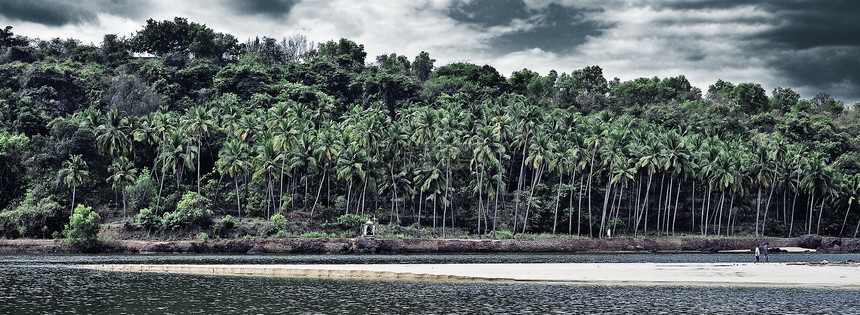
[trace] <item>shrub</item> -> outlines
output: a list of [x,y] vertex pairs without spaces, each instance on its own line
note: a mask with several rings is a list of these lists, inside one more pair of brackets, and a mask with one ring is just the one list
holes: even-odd
[[274,227],[278,230],[283,231],[287,230],[287,223],[288,223],[286,219],[283,215],[279,214],[273,214],[270,219]]
[[23,200],[16,206],[8,208],[4,211],[0,211],[0,236],[15,238],[16,237],[44,237],[55,231],[61,230],[68,214],[64,214],[63,208],[49,197],[42,197],[36,196],[36,192],[32,190],[28,190]]
[[69,224],[65,226],[63,233],[67,239],[66,241],[69,246],[85,250],[92,249],[99,245],[98,237],[100,216],[89,207],[79,204],[75,209],[75,211],[70,220]]
[[286,238],[290,236],[289,232],[288,232],[284,230],[279,230],[275,235],[275,237],[282,238]]
[[165,213],[163,217],[163,224],[165,228],[174,230],[187,227],[194,225],[204,228],[208,227],[212,225],[211,211],[206,209],[210,202],[207,198],[200,196],[195,192],[189,191],[184,194],[173,212]]
[[508,239],[513,238],[513,234],[511,231],[503,230],[498,230],[496,231],[488,234],[488,237],[494,239]]
[[237,223],[237,219],[231,215],[227,215],[221,219],[221,225],[223,228],[228,230],[233,228],[236,227]]
[[360,216],[353,214],[345,214],[337,218],[337,225],[341,227],[342,229],[346,230],[358,228],[362,224],[362,220]]
[[139,227],[147,229],[154,229],[162,226],[162,221],[161,217],[155,215],[149,208],[145,208],[140,210],[140,211],[135,217],[135,222]]
[[621,234],[622,233],[626,230],[626,224],[621,219],[615,218],[610,220],[609,220],[607,224],[607,228],[612,230],[615,233]]
[[197,235],[198,240],[202,241],[203,242],[207,242],[209,239],[209,235],[207,233],[203,232],[202,232]]

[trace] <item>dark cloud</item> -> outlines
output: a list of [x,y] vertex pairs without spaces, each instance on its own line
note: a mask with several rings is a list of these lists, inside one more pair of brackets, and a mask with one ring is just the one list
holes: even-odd
[[263,15],[275,18],[279,18],[287,15],[300,0],[243,0],[241,1],[226,1],[225,4],[237,11],[237,13],[245,15]]
[[88,23],[94,21],[97,17],[94,10],[87,8],[78,2],[73,2],[58,0],[32,1],[33,0],[11,0],[9,1],[4,1],[0,10],[0,15],[10,20],[15,21],[29,22],[51,26],[61,26],[69,24],[75,24]]
[[590,13],[600,12],[595,9],[584,9],[564,6],[554,3],[537,10],[528,9],[522,0],[505,0],[501,1],[487,0],[477,0],[469,2],[456,2],[450,10],[449,16],[457,21],[474,24],[481,27],[511,26],[517,20],[527,23],[528,27],[524,29],[500,34],[491,39],[490,44],[498,53],[507,53],[535,48],[558,53],[569,51],[585,42],[587,36],[599,36],[602,30],[601,25],[587,18]]
[[798,51],[787,51],[776,53],[769,63],[785,81],[793,88],[797,88],[804,98],[812,98],[819,92],[825,92],[836,98],[849,102],[860,101],[860,56],[860,47],[831,46],[807,49]]
[[860,1],[781,1],[767,2],[762,5],[763,10],[775,13],[775,28],[760,35],[762,38],[791,49],[804,49],[822,46],[829,46],[833,45],[842,46],[846,45],[855,46],[860,45],[860,24],[857,19],[860,14]]
[[525,3],[521,0],[475,0],[470,2],[458,1],[453,3],[448,13],[449,17],[457,21],[475,24],[484,27],[501,26],[510,24],[515,19],[524,19],[529,17]]
[[599,36],[602,31],[602,27],[595,22],[587,19],[587,14],[595,12],[595,10],[582,9],[567,7],[553,3],[536,13],[533,19],[534,27],[528,30],[501,35],[493,40],[494,46],[504,50],[515,51],[534,48],[539,48],[545,51],[560,53],[569,51],[582,44],[586,41],[587,36]]
[[[847,0],[831,1],[780,0],[760,1],[732,1],[707,0],[703,1],[675,1],[664,3],[662,9],[699,11],[754,8],[759,11],[768,13],[768,17],[760,19],[741,16],[736,19],[723,20],[719,22],[754,26],[767,25],[767,30],[737,38],[739,44],[750,58],[765,60],[766,67],[773,70],[781,80],[797,90],[806,98],[814,97],[818,92],[826,92],[837,98],[850,102],[860,100],[860,24],[857,19],[860,14],[860,1]],[[704,20],[685,19],[660,21],[665,24],[684,25],[708,22]]]
[[75,1],[53,0],[6,0],[0,7],[0,15],[12,21],[28,22],[50,26],[78,25],[98,22],[97,13],[105,13],[125,17],[136,18],[145,17],[148,13],[147,4],[139,1],[103,0],[81,0]]

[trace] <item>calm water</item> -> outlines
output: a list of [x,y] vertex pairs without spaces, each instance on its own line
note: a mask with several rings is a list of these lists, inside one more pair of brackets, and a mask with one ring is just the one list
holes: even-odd
[[[244,314],[470,314],[635,313],[699,314],[703,313],[860,314],[860,291],[827,289],[657,286],[622,286],[469,283],[266,278],[111,272],[75,269],[70,265],[92,263],[274,264],[297,263],[307,264],[440,263],[617,262],[746,262],[752,256],[748,254],[477,254],[473,255],[237,255],[28,255],[0,256],[0,314],[146,314],[150,313],[187,314],[237,313]],[[860,260],[860,254],[771,254],[771,262]]]

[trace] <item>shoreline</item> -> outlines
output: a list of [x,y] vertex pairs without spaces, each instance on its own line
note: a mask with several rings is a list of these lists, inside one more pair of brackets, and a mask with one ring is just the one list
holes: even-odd
[[78,265],[74,267],[106,271],[173,273],[228,276],[248,276],[325,279],[396,280],[429,281],[527,283],[617,285],[700,286],[735,286],[829,288],[860,290],[860,264],[853,262],[823,264],[755,263],[539,263],[517,264],[387,264],[365,265],[134,265],[116,264],[94,265]]
[[[808,235],[795,238],[685,238],[678,237],[593,239],[589,238],[563,239],[513,239],[499,240],[477,239],[401,239],[349,238],[275,238],[196,241],[162,241],[120,240],[107,242],[88,253],[114,253],[137,254],[162,253],[239,254],[334,254],[373,253],[396,254],[427,253],[622,253],[651,252],[751,252],[758,244],[770,243],[771,252],[860,253],[860,239],[837,238]],[[53,253],[81,253],[77,249],[67,246],[63,240],[21,239],[8,240],[0,238],[0,254]]]

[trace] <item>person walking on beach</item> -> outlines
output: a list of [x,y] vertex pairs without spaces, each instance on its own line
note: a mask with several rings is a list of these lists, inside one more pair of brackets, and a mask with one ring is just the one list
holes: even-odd
[[755,248],[755,263],[758,263],[760,258],[760,250],[758,244]]
[[769,243],[766,242],[763,246],[763,249],[765,262],[768,262],[768,247]]

